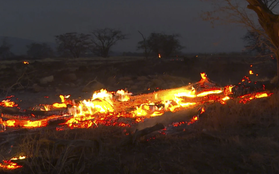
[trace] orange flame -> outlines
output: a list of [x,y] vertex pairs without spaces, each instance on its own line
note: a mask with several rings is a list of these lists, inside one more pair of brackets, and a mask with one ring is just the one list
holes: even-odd
[[14,157],[9,160],[3,160],[2,164],[1,162],[0,164],[0,168],[8,170],[12,170],[17,169],[23,167],[23,166],[17,164],[17,163],[11,161],[22,160],[26,158],[26,156],[20,156],[18,157]]
[[205,72],[201,72],[203,73],[200,73],[202,80],[206,80],[207,78],[207,76]]
[[8,99],[6,100],[2,100],[2,103],[1,101],[0,106],[7,107],[17,107],[18,105],[14,103],[16,102],[11,101]]
[[249,74],[252,75],[254,74],[252,70],[249,70]]

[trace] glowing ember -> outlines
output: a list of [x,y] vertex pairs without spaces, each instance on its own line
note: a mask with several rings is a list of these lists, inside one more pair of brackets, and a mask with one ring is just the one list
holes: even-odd
[[268,97],[272,95],[272,93],[260,92],[257,93],[247,94],[240,97],[241,98],[239,102],[240,103],[245,103],[243,104],[247,103],[247,102],[257,98],[263,98]]
[[3,160],[2,164],[1,162],[0,164],[0,168],[8,170],[12,170],[17,169],[23,167],[23,166],[17,164],[17,163],[11,161],[13,161],[22,160],[26,158],[26,156],[21,156],[17,157],[14,157],[9,160]]
[[[65,98],[69,98],[70,96],[71,95],[66,96],[60,95],[59,96],[61,100],[61,103],[54,103],[52,106],[55,108],[66,108],[67,106],[67,104],[71,104],[71,102],[67,102],[66,103]],[[50,109],[46,109],[47,111]]]
[[2,168],[8,170],[12,170],[17,169],[22,167],[24,166],[19,165],[16,163],[9,161],[5,161],[4,159],[3,163],[0,163],[0,168]]
[[29,62],[27,61],[23,61],[23,64],[29,64]]
[[161,58],[161,54],[158,54],[158,58]]
[[17,157],[14,157],[9,160],[13,161],[18,160],[22,160],[26,158],[26,156],[21,156]]
[[6,100],[2,100],[2,103],[1,101],[0,106],[7,107],[17,107],[18,105],[14,103],[16,102],[11,101],[8,99]]
[[249,73],[251,75],[253,75],[254,74],[252,70],[250,70]]
[[207,77],[206,73],[202,72],[203,73],[200,73],[202,80],[206,80],[207,78]]

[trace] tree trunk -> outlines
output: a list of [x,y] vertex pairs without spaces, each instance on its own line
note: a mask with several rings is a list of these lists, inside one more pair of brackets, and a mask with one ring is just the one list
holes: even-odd
[[143,34],[139,31],[138,31],[141,36],[142,36],[144,44],[144,51],[145,59],[147,60],[148,59],[148,55],[147,48],[146,39]]
[[264,29],[266,33],[269,37],[270,38],[275,49],[274,53],[276,57],[277,61],[277,77],[279,77],[279,16],[274,14],[261,0],[245,0],[250,4],[246,7],[256,12],[258,16],[258,20],[263,29]]
[[279,84],[279,49],[277,49],[277,51],[275,53],[276,58],[277,62],[277,84]]

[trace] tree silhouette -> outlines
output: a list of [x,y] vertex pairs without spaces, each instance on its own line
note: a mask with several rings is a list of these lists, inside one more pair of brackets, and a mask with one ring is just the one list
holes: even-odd
[[80,57],[81,55],[86,53],[91,45],[91,43],[89,39],[90,35],[81,33],[71,32],[69,33],[67,33],[55,36],[56,38],[56,42],[58,45],[57,51],[61,54],[64,55],[70,55],[76,58]]
[[248,30],[244,37],[243,36],[243,40],[247,43],[246,48],[249,52],[255,52],[262,56],[266,56],[266,55],[271,53],[271,49],[272,45],[269,41],[270,40],[266,40],[266,38],[262,37],[263,36],[258,33],[259,32],[255,32]]
[[2,43],[0,47],[0,59],[6,59],[14,56],[14,55],[11,51],[11,49],[12,45],[8,43],[7,39],[5,37],[2,41]]
[[159,33],[151,33],[147,39],[138,42],[138,49],[144,49],[148,56],[150,52],[157,56],[159,54],[164,57],[168,57],[179,52],[183,47],[181,45],[178,39],[179,35],[175,34],[170,35]]
[[[279,0],[244,0],[246,1],[240,0],[202,0],[207,1],[213,2],[214,10],[206,12],[202,15],[203,19],[211,21],[212,23],[215,21],[220,21],[223,23],[234,23],[243,25],[251,31],[256,32],[262,37],[269,41],[271,44],[270,50],[274,53],[277,60],[277,75],[279,78],[279,34],[278,36],[279,30],[279,20],[278,13],[277,15],[275,9],[279,4]],[[255,17],[259,20],[255,22]],[[253,11],[254,13],[250,13]]]
[[122,31],[114,29],[109,28],[105,28],[103,29],[98,29],[91,32],[92,35],[91,40],[92,44],[91,51],[96,55],[104,57],[108,57],[109,56],[109,52],[112,46],[116,44],[118,41],[126,39],[126,35],[122,33]]

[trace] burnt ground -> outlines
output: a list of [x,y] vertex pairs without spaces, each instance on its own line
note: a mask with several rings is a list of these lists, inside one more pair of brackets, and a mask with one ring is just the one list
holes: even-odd
[[[58,173],[57,165],[62,173],[279,173],[278,163],[279,159],[279,138],[278,134],[279,128],[279,93],[270,82],[276,71],[276,63],[269,59],[259,59],[247,57],[216,57],[205,57],[163,60],[152,60],[146,61],[137,58],[83,59],[52,60],[32,61],[27,66],[20,62],[1,62],[1,96],[3,100],[6,95],[15,95],[14,99],[24,108],[44,103],[51,103],[59,101],[59,94],[71,94],[72,98],[81,99],[91,98],[93,91],[103,88],[113,91],[120,89],[126,89],[134,94],[146,93],[158,90],[183,86],[200,80],[200,72],[206,72],[210,79],[222,86],[238,83],[246,75],[253,80],[262,81],[267,87],[275,93],[272,97],[253,101],[245,105],[240,105],[234,102],[229,103],[225,106],[216,104],[210,106],[198,122],[190,126],[179,128],[173,133],[165,135],[161,134],[153,134],[142,137],[135,143],[121,143],[126,136],[123,132],[129,132],[129,129],[112,126],[86,130],[73,130],[65,132],[50,131],[42,132],[31,138],[24,138],[23,148],[30,147],[34,140],[38,142],[43,141],[47,138],[54,137],[70,143],[85,140],[94,141],[94,149],[88,152],[88,156],[81,158],[68,164],[66,160],[64,166],[56,161],[51,161],[54,166],[46,167],[40,163],[33,163],[40,160],[36,158],[28,162],[24,170],[20,170],[15,173]],[[254,75],[249,75],[249,69],[254,71]],[[71,152],[81,154],[76,148]],[[41,161],[49,162],[49,157]]]
[[[119,89],[125,89],[133,93],[134,95],[159,90],[183,86],[200,80],[200,72],[206,72],[209,78],[221,86],[232,84],[237,84],[245,76],[249,76],[252,80],[261,81],[268,83],[273,77],[276,72],[276,63],[269,58],[263,59],[259,59],[248,57],[237,57],[201,56],[196,58],[172,59],[160,61],[159,59],[145,61],[139,58],[131,58],[89,59],[59,59],[33,60],[27,65],[23,64],[22,61],[2,61],[0,65],[0,93],[1,91],[0,99],[10,95],[14,95],[20,100],[22,107],[32,106],[33,104],[44,103],[52,103],[59,100],[59,94],[67,95],[70,94],[73,98],[86,99],[91,98],[92,93],[97,90],[104,88],[110,91],[115,91]],[[254,75],[249,75],[248,71],[253,69]],[[249,65],[253,65],[252,69]]]

